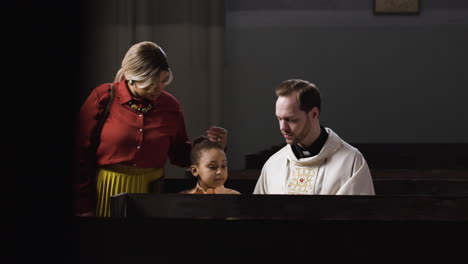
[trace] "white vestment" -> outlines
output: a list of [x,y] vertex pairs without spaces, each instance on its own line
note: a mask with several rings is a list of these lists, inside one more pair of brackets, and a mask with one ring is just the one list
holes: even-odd
[[362,154],[355,148],[344,141],[335,133],[329,128],[325,128],[329,135],[322,149],[317,155],[306,158],[297,159],[293,152],[291,145],[288,144],[269,158],[264,165],[254,190],[253,194],[301,194],[334,195],[375,195],[373,183],[369,168]]

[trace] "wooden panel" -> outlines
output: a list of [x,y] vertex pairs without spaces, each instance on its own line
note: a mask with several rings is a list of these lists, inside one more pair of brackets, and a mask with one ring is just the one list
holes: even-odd
[[[374,187],[377,195],[468,195],[468,179],[448,179],[402,178],[397,178],[393,179],[374,179]],[[231,178],[226,182],[225,186],[236,190],[244,194],[252,194],[256,183],[256,179],[252,178],[241,179],[237,178]],[[183,190],[192,188],[195,184],[195,181],[191,179],[165,179],[164,184],[164,193],[177,193]]]
[[[385,169],[371,168],[370,170],[373,179],[441,179],[439,180],[448,179],[468,179],[468,169],[438,169],[424,168],[402,169]],[[257,180],[261,173],[261,169],[248,169],[244,170],[230,170],[229,173],[228,179],[241,180]]]
[[[430,169],[468,169],[468,144],[384,144],[370,143],[366,144],[360,143],[354,143],[353,145],[363,154],[371,169],[417,169],[421,168]],[[246,169],[261,169],[266,160],[280,148],[285,144],[283,144],[251,154],[245,155]]]
[[429,262],[457,263],[466,258],[467,247],[465,241],[468,236],[468,222],[436,221],[334,221],[330,220],[320,221],[280,220],[276,219],[264,220],[241,220],[153,218],[75,218],[68,232],[72,239],[66,243],[69,249],[63,263],[195,263],[201,261],[205,263],[311,263],[317,262],[330,263],[370,260],[375,263],[400,262],[421,263]]
[[112,215],[116,217],[138,217],[188,219],[226,219],[231,220],[254,219],[309,220],[384,221],[468,221],[468,196],[346,196],[276,195],[197,195],[175,194],[123,194],[112,197]]

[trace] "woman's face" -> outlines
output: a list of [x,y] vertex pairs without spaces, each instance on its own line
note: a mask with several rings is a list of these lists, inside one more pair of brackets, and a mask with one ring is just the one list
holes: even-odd
[[155,100],[167,86],[167,83],[170,77],[170,73],[167,71],[161,71],[159,75],[153,81],[150,85],[144,88],[139,88],[138,86],[138,82],[136,82],[133,86],[133,92],[138,96],[151,101]]
[[199,183],[202,188],[206,190],[209,188],[216,188],[224,184],[227,179],[228,174],[227,169],[227,162],[225,153],[221,150],[216,148],[209,149],[201,150],[200,160],[197,165],[192,165],[191,168],[192,174],[199,177]]

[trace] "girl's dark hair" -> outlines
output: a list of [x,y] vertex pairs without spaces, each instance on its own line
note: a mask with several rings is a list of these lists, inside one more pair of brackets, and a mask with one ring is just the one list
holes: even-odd
[[192,140],[192,149],[190,155],[191,161],[191,165],[197,165],[199,162],[202,150],[213,149],[219,149],[223,151],[224,151],[220,144],[216,142],[211,141],[205,136],[199,136]]

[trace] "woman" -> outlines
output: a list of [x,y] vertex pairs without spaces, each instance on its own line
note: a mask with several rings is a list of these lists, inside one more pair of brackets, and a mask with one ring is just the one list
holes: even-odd
[[[94,89],[81,107],[78,120],[78,132],[76,138],[76,165],[74,170],[75,216],[110,216],[110,196],[125,192],[130,193],[149,193],[149,182],[160,180],[163,175],[163,168],[168,157],[172,164],[188,167],[190,163],[191,143],[188,139],[184,118],[179,103],[175,97],[164,90],[171,83],[173,76],[165,54],[161,47],[152,42],[146,41],[133,45],[127,52],[113,84],[103,84]],[[217,142],[224,148],[227,142],[227,131],[219,127],[210,127],[207,132],[208,139]],[[98,130],[98,124],[103,117],[106,104],[111,101],[110,110],[99,135],[93,136]],[[114,87],[114,98],[110,99],[110,85]],[[100,140],[97,150],[93,151],[93,143]],[[97,171],[93,168],[95,163],[98,167]]]

